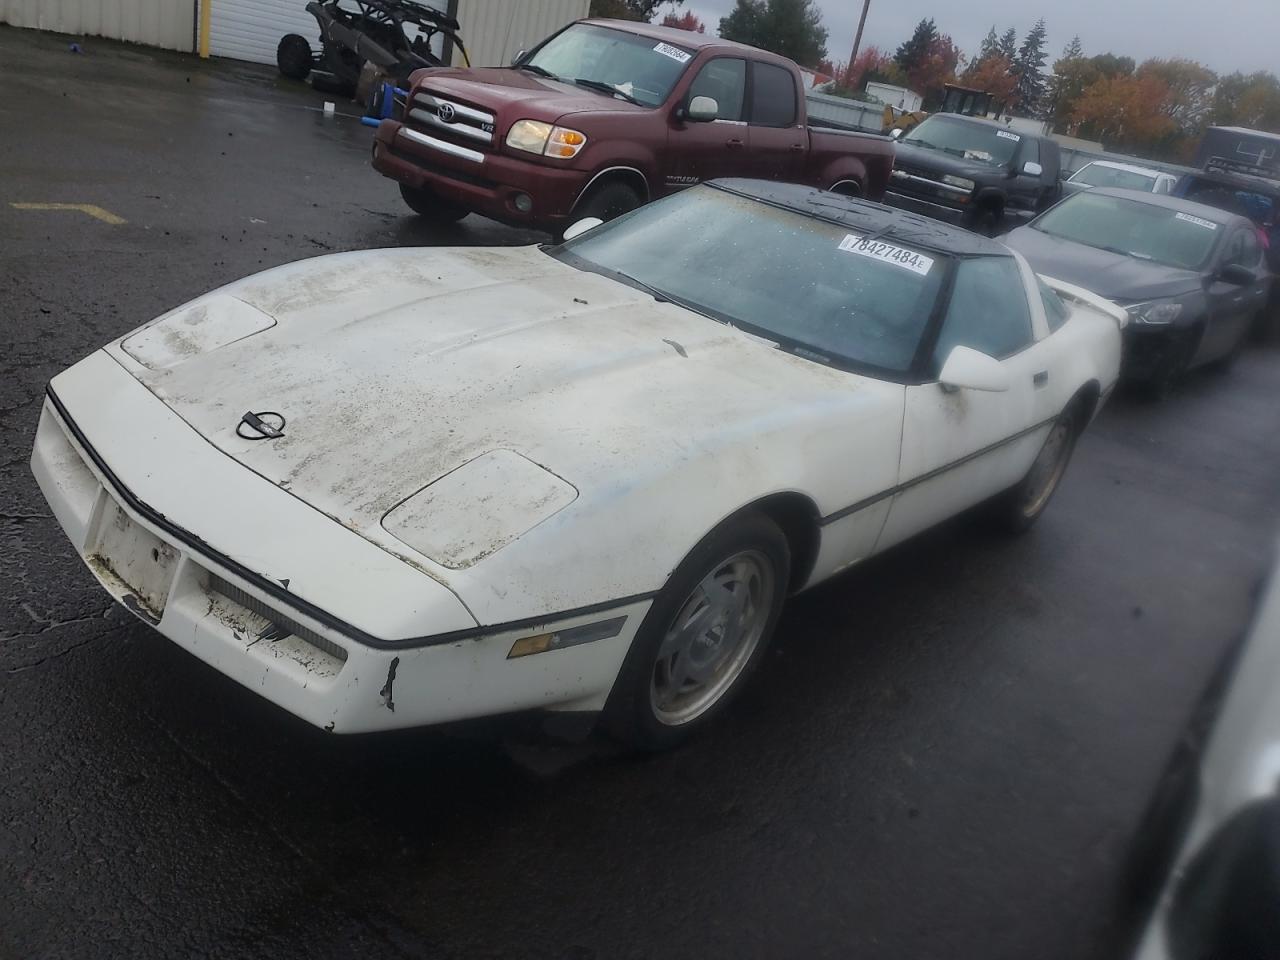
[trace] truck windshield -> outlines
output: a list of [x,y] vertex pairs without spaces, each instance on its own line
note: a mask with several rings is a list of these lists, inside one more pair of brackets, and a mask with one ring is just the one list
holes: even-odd
[[1102,195],[1089,191],[1065,200],[1031,224],[1033,228],[1047,234],[1099,249],[1182,269],[1197,270],[1206,262],[1222,230],[1219,224],[1206,218],[1154,203]]
[[910,369],[936,302],[947,265],[941,256],[884,238],[864,237],[856,231],[714,187],[700,186],[646,206],[563,245],[553,254],[571,265],[612,276],[715,319],[763,337],[808,360],[896,380]]
[[673,45],[619,30],[579,22],[551,38],[519,65],[570,82],[580,81],[587,85],[604,85],[645,106],[657,106],[664,102],[679,77],[693,57],[691,52]]
[[902,142],[923,148],[934,149],[969,160],[1000,167],[1010,167],[1023,137],[1019,134],[979,123],[937,115],[927,119],[904,137]]

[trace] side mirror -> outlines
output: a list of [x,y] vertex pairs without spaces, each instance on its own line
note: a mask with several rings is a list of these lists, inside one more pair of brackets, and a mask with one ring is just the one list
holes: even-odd
[[563,233],[563,241],[569,241],[591,230],[605,222],[601,219],[596,217],[588,217],[579,220],[570,225]]
[[1248,286],[1254,283],[1257,278],[1253,272],[1241,264],[1228,264],[1221,268],[1217,277],[1220,281],[1237,286]]
[[519,65],[528,52],[527,49],[522,48],[513,56],[510,62],[511,66]]
[[694,122],[709,122],[717,119],[719,110],[718,102],[714,98],[703,96],[695,96],[690,102],[685,112],[685,118]]
[[949,354],[940,374],[939,381],[944,390],[967,389],[986,392],[1004,392],[1010,388],[1010,378],[1008,372],[995,358],[966,346],[956,346]]
[[897,140],[902,136],[902,130],[899,128],[895,128],[890,131],[889,135],[892,139]]
[[1041,164],[1034,162],[1027,162],[1023,168],[1023,172],[1029,176],[1038,177],[1042,176],[1043,172],[1043,168]]

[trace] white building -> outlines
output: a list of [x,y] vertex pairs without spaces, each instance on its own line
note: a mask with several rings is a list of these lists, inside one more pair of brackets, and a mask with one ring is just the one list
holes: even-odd
[[[306,8],[306,0],[0,0],[0,23],[78,35],[99,36],[177,50],[263,63],[274,63],[277,44],[285,33],[300,33],[318,46],[318,25]],[[590,0],[424,0],[427,4],[455,16],[461,24],[460,33],[475,66],[506,64],[520,49],[526,49],[569,22],[586,16]]]
[[923,99],[921,95],[903,87],[877,82],[868,82],[865,88],[866,94],[887,105],[904,112],[915,112],[921,109]]

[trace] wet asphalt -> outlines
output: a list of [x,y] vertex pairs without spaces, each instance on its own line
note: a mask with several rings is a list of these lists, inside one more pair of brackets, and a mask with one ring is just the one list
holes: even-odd
[[[1067,958],[1105,956],[1117,924],[1116,881],[1137,820],[1189,708],[1216,660],[1250,620],[1253,591],[1271,562],[1280,471],[1280,353],[1252,348],[1230,375],[1197,375],[1164,404],[1117,398],[1086,435],[1054,505],[1031,535],[1008,542],[963,517],[793,602],[766,663],[732,715],[698,741],[673,754],[637,760],[596,742],[561,746],[475,729],[342,739],[308,728],[215,673],[110,603],[64,541],[26,467],[44,386],[53,374],[129,328],[213,286],[288,260],[369,246],[524,243],[539,239],[472,217],[448,232],[424,229],[367,163],[370,133],[349,117],[321,115],[322,96],[261,69],[93,41],[77,56],[62,38],[0,27],[0,883],[0,957],[361,957],[682,958],[686,957]],[[92,203],[128,222],[112,225],[74,211],[18,210],[11,203]]]

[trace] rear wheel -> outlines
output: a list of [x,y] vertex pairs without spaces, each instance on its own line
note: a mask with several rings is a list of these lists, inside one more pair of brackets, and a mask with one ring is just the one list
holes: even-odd
[[784,600],[790,572],[790,553],[785,535],[772,520],[760,514],[748,514],[725,523],[703,539],[673,573],[644,620],[618,676],[604,714],[604,726],[615,738],[642,750],[668,749],[695,735],[723,711],[759,661],[773,633]]
[[439,224],[448,224],[455,223],[467,216],[469,212],[466,208],[442,199],[430,189],[412,187],[406,184],[400,184],[400,191],[405,202],[415,213],[427,220]]
[[277,48],[277,64],[279,72],[288,79],[305,80],[311,71],[313,62],[312,50],[306,38],[297,34],[287,34],[280,41]]
[[1074,403],[1054,421],[1038,455],[1028,472],[1018,484],[1000,496],[992,505],[993,519],[1002,530],[1016,535],[1029,529],[1042,514],[1059,486],[1085,422],[1085,415],[1081,403]]

